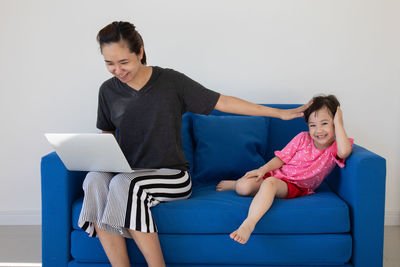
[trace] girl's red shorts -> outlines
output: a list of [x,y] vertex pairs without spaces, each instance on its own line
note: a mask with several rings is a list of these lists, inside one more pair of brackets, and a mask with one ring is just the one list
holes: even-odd
[[[289,199],[298,197],[308,195],[308,189],[299,187],[300,186],[295,185],[295,184],[283,179],[280,180],[284,181],[287,185],[288,189],[288,193],[285,199]],[[269,172],[264,175],[264,179],[271,177],[271,173]]]

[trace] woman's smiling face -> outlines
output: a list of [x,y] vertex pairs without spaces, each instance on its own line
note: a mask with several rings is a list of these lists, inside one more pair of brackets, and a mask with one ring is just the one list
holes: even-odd
[[138,55],[133,52],[130,52],[130,49],[125,41],[121,41],[119,42],[114,42],[109,44],[105,44],[101,46],[101,51],[103,55],[107,69],[112,74],[122,82],[127,83],[133,80],[138,72],[139,68],[142,66],[141,59],[143,55],[143,47]]

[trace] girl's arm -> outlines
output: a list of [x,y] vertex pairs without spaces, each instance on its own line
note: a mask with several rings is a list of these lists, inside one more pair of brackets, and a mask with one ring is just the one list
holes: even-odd
[[293,109],[278,109],[264,106],[255,104],[235,97],[223,95],[221,94],[219,99],[214,109],[224,112],[244,115],[257,116],[276,117],[284,120],[288,120],[304,116],[303,112],[312,104],[310,102],[300,107]]
[[256,178],[256,181],[258,181],[263,178],[266,173],[280,168],[284,163],[279,157],[275,157],[272,159],[267,163],[258,169],[248,172],[242,177],[245,178]]
[[334,118],[335,133],[337,146],[337,156],[344,160],[346,158],[351,154],[352,150],[352,146],[350,141],[345,131],[343,121],[343,116],[342,111],[340,107],[338,107],[335,115]]

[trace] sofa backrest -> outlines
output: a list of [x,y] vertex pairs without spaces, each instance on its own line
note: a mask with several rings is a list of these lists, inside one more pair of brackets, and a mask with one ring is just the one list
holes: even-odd
[[[275,150],[280,150],[296,135],[302,131],[307,131],[307,126],[303,118],[299,118],[288,121],[284,121],[276,118],[254,117],[244,116],[226,113],[215,110],[208,116],[187,113],[183,116],[182,123],[182,133],[183,149],[187,159],[191,166],[190,170],[194,184],[198,183],[211,182],[224,179],[235,179],[240,178],[245,172],[259,167],[272,158]],[[285,109],[298,107],[300,105],[290,104],[263,104],[271,107]]]

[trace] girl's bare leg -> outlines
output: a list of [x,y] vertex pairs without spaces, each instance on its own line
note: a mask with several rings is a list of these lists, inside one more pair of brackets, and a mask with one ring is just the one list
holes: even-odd
[[258,179],[252,178],[241,178],[237,180],[237,181],[235,189],[236,193],[242,196],[252,196],[254,197],[259,190],[260,187],[264,179],[256,180]]
[[241,178],[237,180],[223,180],[217,185],[216,190],[219,191],[230,191],[235,190],[239,195],[244,196],[254,196],[257,192],[263,180],[264,179],[262,179],[258,181],[256,179],[252,178]]
[[166,267],[165,263],[157,233],[146,233],[138,231],[130,230],[129,231],[138,247],[144,256],[149,267]]
[[98,227],[96,223],[94,225],[98,236],[105,252],[110,262],[113,267],[130,267],[130,263],[126,246],[126,239],[122,236],[109,233],[102,229]]
[[275,197],[282,198],[286,197],[288,193],[288,189],[287,184],[283,181],[274,177],[270,177],[262,181],[261,185],[252,202],[250,206],[247,218],[244,221],[238,229],[230,234],[230,237],[241,244],[245,244],[248,240],[255,227],[255,226],[262,217],[269,209],[273,202]]

